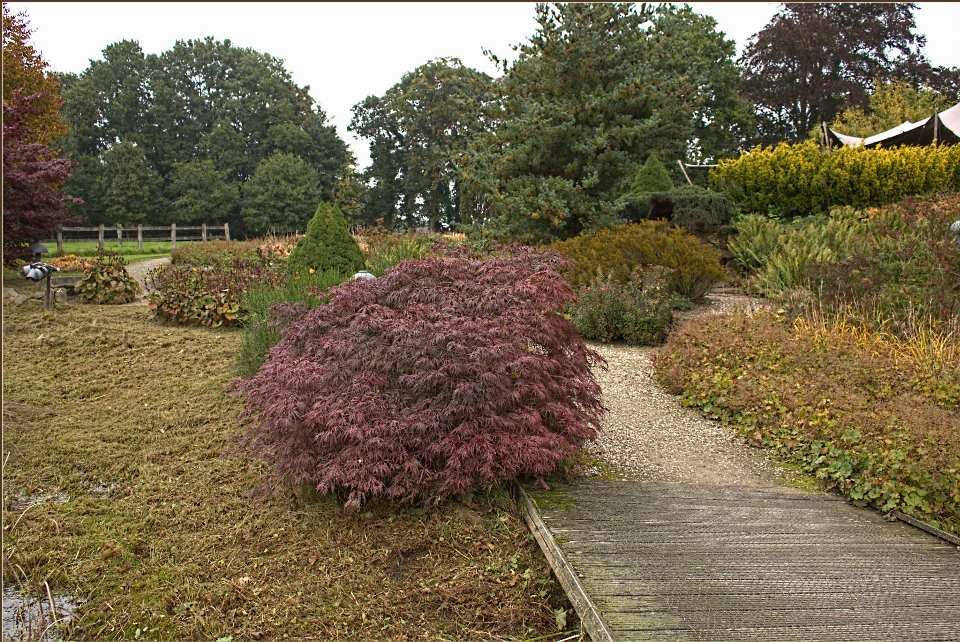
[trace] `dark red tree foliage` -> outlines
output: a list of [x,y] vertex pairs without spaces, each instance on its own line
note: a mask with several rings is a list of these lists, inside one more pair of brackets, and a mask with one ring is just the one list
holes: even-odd
[[15,269],[32,258],[29,247],[32,243],[54,235],[58,226],[78,219],[64,210],[65,203],[82,204],[82,200],[59,192],[59,187],[77,164],[73,160],[57,157],[47,145],[30,141],[33,133],[26,116],[40,112],[34,104],[42,95],[38,94],[24,95],[16,88],[10,100],[3,103],[3,160],[3,263]]
[[[245,415],[257,418],[240,443],[272,466],[272,482],[286,484],[312,483],[320,493],[335,491],[346,497],[346,507],[358,507],[371,498],[386,497],[405,503],[419,503],[462,494],[524,474],[541,479],[597,432],[604,409],[589,366],[605,362],[583,344],[574,325],[559,314],[575,295],[557,271],[568,261],[554,253],[514,247],[508,255],[481,260],[466,255],[403,261],[376,281],[352,281],[330,291],[333,300],[289,325],[256,376],[234,384],[246,397]],[[276,309],[280,319],[297,313],[296,309]]]

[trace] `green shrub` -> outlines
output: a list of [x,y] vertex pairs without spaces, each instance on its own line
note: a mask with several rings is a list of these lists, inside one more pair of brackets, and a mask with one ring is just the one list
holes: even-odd
[[322,293],[331,287],[341,284],[348,277],[333,269],[329,271],[290,275],[280,282],[252,285],[241,298],[243,313],[241,320],[244,331],[237,357],[238,368],[242,377],[252,377],[264,362],[268,351],[280,340],[280,335],[276,328],[272,327],[270,312],[273,305],[280,302],[292,304],[302,302],[312,309],[327,301]]
[[709,173],[710,188],[728,193],[744,212],[765,215],[771,212],[786,218],[828,212],[832,207],[847,206],[858,208],[875,207],[898,202],[905,196],[960,190],[960,146],[901,147],[892,149],[845,148],[832,151],[821,151],[813,140],[793,145],[782,143],[775,147],[758,147],[734,160],[723,160]]
[[660,265],[674,270],[671,279],[671,286],[676,293],[694,301],[700,300],[710,289],[725,277],[714,248],[701,243],[687,230],[670,226],[662,221],[642,221],[638,223],[613,227],[564,241],[554,243],[550,246],[574,261],[576,267],[566,276],[574,286],[584,286],[596,277],[609,277],[615,282],[626,283],[635,268],[653,265]]
[[624,197],[623,217],[631,221],[664,218],[684,227],[694,233],[716,233],[733,219],[737,211],[736,203],[724,193],[710,190],[694,185],[685,185],[668,191],[639,193],[632,193]]
[[365,261],[357,242],[350,233],[339,207],[326,203],[321,203],[307,226],[306,236],[302,237],[289,256],[287,268],[290,272],[308,273],[311,269],[320,272],[336,270],[344,274],[352,274],[365,268]]
[[245,312],[242,303],[243,294],[254,285],[266,286],[282,282],[284,275],[282,270],[265,266],[262,262],[237,260],[231,267],[200,267],[180,265],[173,265],[162,267],[156,271],[153,277],[155,288],[150,296],[149,303],[156,319],[163,322],[214,327],[238,325]]
[[583,338],[605,342],[621,339],[632,345],[657,345],[663,342],[672,321],[672,298],[669,280],[672,271],[656,265],[644,271],[635,270],[625,284],[613,280],[609,277],[594,279],[578,293],[578,301],[567,310]]
[[656,154],[651,154],[637,174],[631,186],[631,193],[638,193],[661,192],[672,190],[674,187],[671,177],[662,164]]
[[121,255],[110,252],[101,252],[91,266],[86,268],[82,279],[74,285],[74,292],[87,302],[99,304],[122,304],[134,301],[139,290],[139,284],[127,273],[125,259]]

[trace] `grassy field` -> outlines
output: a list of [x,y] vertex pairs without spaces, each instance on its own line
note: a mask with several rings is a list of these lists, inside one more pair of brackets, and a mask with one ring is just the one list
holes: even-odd
[[[168,255],[172,249],[170,241],[144,241],[142,250],[138,249],[136,241],[125,241],[121,248],[115,239],[110,241],[104,240],[104,249],[127,257],[143,255],[152,257]],[[46,244],[51,251],[47,256],[52,257],[70,254],[86,257],[93,257],[98,255],[98,245],[97,240],[85,241],[64,242],[62,254],[57,252],[55,244]],[[178,246],[186,244],[188,242],[180,242]]]
[[[576,619],[506,490],[419,510],[378,503],[347,514],[332,497],[314,497],[298,488],[270,498],[261,495],[261,463],[230,451],[231,439],[244,430],[237,418],[243,401],[224,391],[233,374],[240,331],[163,326],[152,321],[147,306],[70,306],[53,313],[27,304],[3,307],[3,584],[44,603],[65,600],[75,605],[70,619],[57,624],[63,639],[267,640],[294,639],[355,640],[550,640],[571,635]],[[47,619],[29,623],[33,635],[49,623]],[[17,287],[22,281],[4,279],[4,286]]]

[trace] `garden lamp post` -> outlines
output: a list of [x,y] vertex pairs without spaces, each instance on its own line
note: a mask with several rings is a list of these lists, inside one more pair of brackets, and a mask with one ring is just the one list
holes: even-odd
[[60,269],[53,265],[45,263],[41,261],[41,254],[49,251],[44,244],[37,242],[30,246],[30,251],[34,254],[35,262],[22,268],[24,278],[37,282],[44,278],[46,279],[45,301],[45,309],[50,311],[51,305],[51,283],[50,278],[52,273]]

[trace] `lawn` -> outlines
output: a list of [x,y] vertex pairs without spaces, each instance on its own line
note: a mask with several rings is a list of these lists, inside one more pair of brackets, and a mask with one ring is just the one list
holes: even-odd
[[[337,500],[292,488],[271,498],[262,494],[261,463],[230,451],[232,437],[242,434],[241,400],[224,391],[233,375],[241,331],[158,325],[147,307],[74,305],[52,312],[27,304],[3,308],[3,529],[3,582],[47,603],[68,598],[74,606],[71,617],[58,625],[63,639],[151,639],[508,640],[560,638],[576,619],[506,488],[419,510],[379,503],[346,513]],[[5,277],[4,286],[22,288],[24,282]],[[34,621],[33,634],[45,624]]]

